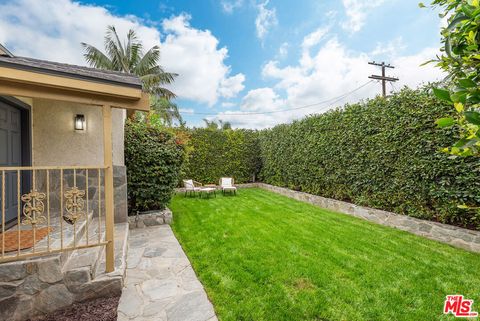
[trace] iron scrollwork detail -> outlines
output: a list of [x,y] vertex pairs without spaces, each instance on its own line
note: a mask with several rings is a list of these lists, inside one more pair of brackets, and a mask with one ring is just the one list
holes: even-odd
[[22,225],[31,225],[34,227],[38,224],[44,223],[46,221],[46,217],[43,215],[45,210],[44,201],[47,194],[43,193],[33,190],[29,193],[25,194],[21,196],[21,199],[24,203],[22,212],[23,212],[24,217],[22,221]]
[[85,202],[84,198],[85,194],[85,191],[79,189],[75,186],[65,192],[64,196],[66,200],[65,203],[65,210],[68,212],[63,217],[66,222],[70,224],[75,224],[77,220],[86,214],[84,210],[85,206]]

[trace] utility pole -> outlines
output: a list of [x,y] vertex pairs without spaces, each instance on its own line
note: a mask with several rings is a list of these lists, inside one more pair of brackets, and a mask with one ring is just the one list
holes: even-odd
[[380,63],[376,63],[375,61],[372,62],[368,62],[368,64],[378,66],[382,68],[382,75],[372,75],[367,78],[378,80],[382,80],[382,91],[383,97],[386,97],[386,82],[395,82],[399,80],[398,78],[392,77],[387,77],[386,74],[386,68],[390,68],[393,69],[396,67],[389,65],[391,64],[385,64],[385,62]]

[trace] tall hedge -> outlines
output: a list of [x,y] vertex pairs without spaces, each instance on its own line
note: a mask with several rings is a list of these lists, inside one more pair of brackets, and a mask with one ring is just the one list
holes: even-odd
[[172,132],[155,125],[150,125],[142,121],[132,121],[128,120],[125,126],[125,160],[127,169],[128,189],[128,201],[129,213],[133,215],[137,211],[160,210],[165,208],[172,196],[179,179],[180,171],[184,158],[185,148],[179,141]]
[[185,178],[190,178],[203,183],[218,183],[220,177],[234,177],[237,183],[245,183],[253,181],[259,170],[260,164],[258,139],[258,134],[256,131],[241,129],[234,130],[230,129],[225,129],[195,128],[190,130],[189,135],[189,144],[191,148],[188,161],[188,168],[186,169]]
[[336,199],[425,219],[474,228],[480,228],[480,218],[478,214],[457,208],[459,204],[480,204],[480,160],[476,158],[452,158],[438,150],[451,145],[458,136],[454,129],[439,129],[433,121],[451,113],[451,107],[438,101],[425,89],[412,90],[406,89],[388,99],[378,98],[362,103],[347,106],[343,109],[309,117],[291,124],[281,125],[262,132],[260,136],[260,147],[263,165],[260,176],[264,182]]

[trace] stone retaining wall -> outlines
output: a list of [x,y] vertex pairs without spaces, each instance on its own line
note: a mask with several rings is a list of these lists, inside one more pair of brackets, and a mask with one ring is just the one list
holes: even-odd
[[55,256],[25,261],[6,263],[0,265],[0,320],[24,320],[28,318],[52,312],[69,306],[74,303],[100,297],[120,296],[124,281],[119,277],[94,280],[90,279],[90,269],[63,272],[59,254]]
[[144,228],[149,226],[153,226],[167,224],[171,224],[172,220],[172,213],[170,209],[166,208],[165,210],[159,211],[153,211],[141,213],[137,215],[129,216],[128,219],[129,227],[130,229],[139,228]]
[[291,198],[318,206],[322,208],[343,213],[402,230],[434,240],[442,242],[460,248],[475,252],[480,252],[480,232],[453,226],[397,214],[381,210],[364,207],[345,202],[305,193],[262,183],[254,183],[247,187],[257,187],[277,193]]
[[110,273],[105,273],[105,251],[103,246],[76,250],[72,252],[64,252],[43,257],[0,264],[0,320],[19,321],[49,313],[68,307],[75,303],[103,297],[113,297],[120,296],[123,288],[126,268],[127,242],[129,229],[126,223],[115,224],[115,270]]

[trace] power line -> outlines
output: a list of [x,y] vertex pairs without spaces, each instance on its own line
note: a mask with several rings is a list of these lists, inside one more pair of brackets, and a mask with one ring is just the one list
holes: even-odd
[[368,78],[376,80],[381,80],[382,82],[382,91],[383,97],[387,97],[386,90],[386,83],[387,81],[391,83],[398,81],[400,79],[393,77],[387,77],[386,74],[386,68],[390,68],[393,69],[396,67],[389,65],[391,64],[385,64],[385,62],[380,63],[376,63],[375,61],[371,62],[368,62],[368,64],[381,67],[382,71],[382,75],[372,75],[368,77]]
[[[327,103],[332,102],[332,104],[337,102],[361,89],[375,81],[371,80],[367,82],[349,92],[343,94],[339,96],[335,97],[319,102],[312,104],[302,106],[279,110],[272,111],[258,112],[231,113],[225,114],[225,116],[240,116],[257,115],[270,114],[284,112],[297,110],[314,107],[320,105]],[[191,112],[183,111],[182,114],[191,115],[217,116],[219,113],[213,113]],[[332,107],[330,105],[326,107]]]
[[398,90],[394,83],[390,83],[390,84],[392,88],[392,92],[394,93],[398,92]]

